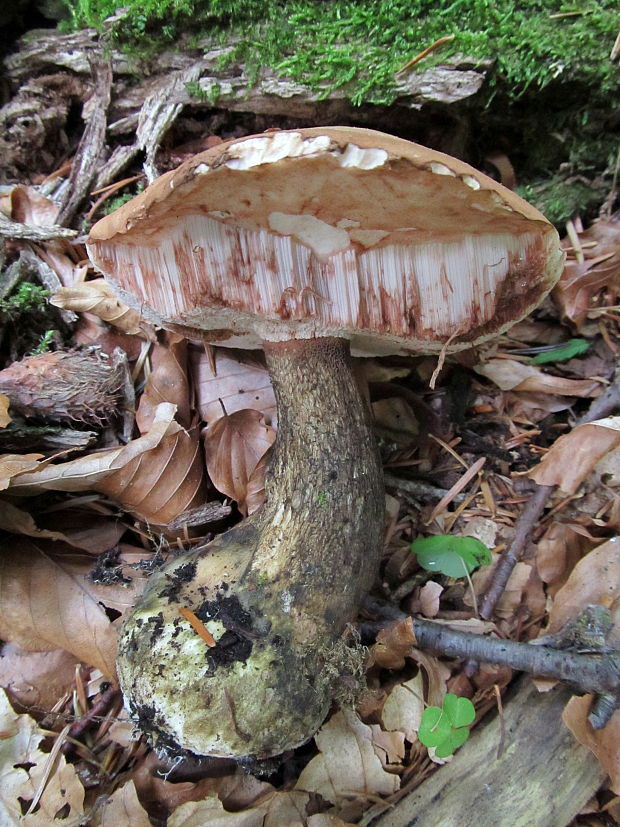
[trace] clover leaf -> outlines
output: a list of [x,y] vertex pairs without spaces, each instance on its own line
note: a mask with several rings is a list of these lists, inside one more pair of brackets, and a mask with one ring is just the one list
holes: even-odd
[[470,735],[468,727],[475,719],[475,708],[469,699],[449,693],[444,696],[442,707],[431,706],[426,708],[423,713],[418,734],[421,743],[428,747],[434,747],[436,756],[440,758],[445,758],[453,754],[455,750],[464,744]]

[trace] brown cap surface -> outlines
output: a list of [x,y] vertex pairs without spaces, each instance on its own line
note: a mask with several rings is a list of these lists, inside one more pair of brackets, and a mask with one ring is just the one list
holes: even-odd
[[370,130],[344,127],[324,127],[271,133],[218,144],[158,179],[143,193],[93,226],[88,243],[90,257],[133,306],[162,326],[201,329],[209,341],[250,348],[263,341],[341,335],[364,353],[391,353],[410,350],[437,351],[452,337],[453,350],[491,337],[526,315],[538,304],[560,275],[563,259],[556,231],[537,210],[504,187],[461,161],[401,139]]

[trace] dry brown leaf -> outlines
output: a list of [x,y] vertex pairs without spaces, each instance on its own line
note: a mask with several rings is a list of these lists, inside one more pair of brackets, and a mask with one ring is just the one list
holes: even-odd
[[[57,756],[54,766],[49,766],[50,754],[41,751],[40,744],[46,734],[29,715],[14,713],[4,692],[0,692],[0,731],[2,735],[0,742],[0,824],[10,827],[16,825],[27,827],[48,827],[56,823],[79,824],[83,815],[84,789],[73,766],[68,764],[62,754]],[[35,812],[24,815],[22,801],[27,808],[45,782],[46,774],[47,779]],[[61,811],[66,812],[62,822],[56,821],[56,815]]]
[[264,821],[264,813],[254,810],[233,813],[226,811],[216,795],[212,795],[201,801],[194,801],[188,802],[178,807],[168,819],[166,827],[204,827],[208,825],[212,827],[263,827]]
[[8,643],[3,646],[0,658],[0,686],[4,688],[12,702],[20,704],[24,708],[32,707],[39,711],[49,711],[72,686],[75,678],[75,668],[79,661],[70,653],[61,649],[45,652],[26,652],[14,644]]
[[416,643],[415,634],[413,630],[413,620],[410,616],[405,619],[391,624],[378,633],[375,644],[370,648],[369,666],[376,665],[382,668],[391,669],[402,669],[405,664],[405,657],[411,656],[412,649]]
[[19,185],[12,188],[9,196],[10,200],[10,211],[6,214],[14,220],[27,225],[43,227],[55,225],[59,212],[59,207],[55,202],[38,192],[34,187]]
[[419,594],[420,610],[423,615],[428,618],[434,618],[437,614],[439,610],[440,596],[443,591],[443,587],[439,584],[433,581],[428,581],[420,590]]
[[572,697],[563,711],[562,719],[578,741],[592,751],[605,771],[610,777],[611,788],[616,794],[620,794],[620,711],[616,711],[604,728],[596,731],[587,720],[593,696]]
[[221,776],[204,778],[197,782],[169,781],[159,773],[162,769],[158,757],[152,752],[148,752],[133,770],[132,775],[140,800],[149,811],[158,812],[166,811],[171,812],[187,802],[202,802],[208,795],[217,794],[228,810],[239,811],[251,808],[255,803],[275,790],[273,786],[243,771],[231,769],[229,774]]
[[44,529],[37,526],[33,517],[29,512],[21,509],[7,501],[0,501],[0,529],[11,533],[44,539],[61,540],[66,540],[65,535],[61,532]]
[[203,501],[205,495],[203,461],[197,434],[187,432],[174,420],[175,406],[169,403],[161,403],[148,433],[120,448],[96,452],[72,461],[42,467],[38,470],[17,475],[14,470],[9,482],[12,490],[20,494],[37,494],[42,489],[72,491],[97,490],[113,498],[142,519],[154,524],[165,525],[185,510]]
[[123,332],[109,325],[91,313],[81,313],[73,331],[73,341],[76,345],[100,347],[103,352],[111,356],[117,347],[126,353],[128,361],[134,361],[138,359],[144,343],[143,339]]
[[406,400],[401,397],[392,396],[372,403],[373,420],[377,426],[389,434],[390,441],[399,447],[409,447],[420,431],[420,424],[413,410]]
[[0,490],[6,490],[9,486],[13,477],[38,468],[43,464],[39,462],[43,458],[42,454],[33,453],[20,455],[14,454],[8,454],[0,455]]
[[245,505],[248,516],[258,510],[265,500],[265,481],[267,471],[272,454],[270,447],[261,458],[248,479],[246,492]]
[[315,735],[315,741],[320,753],[312,759],[302,772],[294,789],[318,793],[327,800],[335,804],[344,796],[358,793],[360,797],[392,794],[400,787],[399,777],[386,772],[383,768],[373,746],[372,730],[350,709],[343,709],[334,715]]
[[[532,566],[523,562],[518,562],[514,567],[502,595],[497,604],[495,613],[499,618],[512,618],[516,610],[523,602],[523,595],[533,570]],[[477,570],[472,576],[472,580],[476,594],[481,595],[486,589],[491,580],[499,561],[500,554],[495,554],[493,564]],[[469,590],[464,597],[464,602],[469,606],[473,606],[473,600]]]
[[515,360],[507,359],[492,359],[486,362],[475,366],[473,370],[494,382],[503,391],[522,391],[580,397],[588,397],[597,396],[601,390],[601,386],[599,382],[592,380],[573,380],[544,373],[542,369],[533,365],[527,365]]
[[111,678],[115,675],[116,633],[96,593],[97,589],[87,578],[85,572],[77,574],[64,565],[60,555],[53,557],[45,551],[42,543],[37,544],[23,538],[6,545],[0,558],[0,636],[28,651],[49,651],[59,648],[69,651],[79,659],[96,667]]
[[529,473],[529,477],[540,485],[558,486],[565,494],[573,494],[594,468],[598,461],[620,444],[620,416],[614,416],[577,426],[569,433],[559,437],[538,465]]
[[268,373],[262,357],[251,351],[237,351],[213,347],[213,356],[216,372],[213,371],[211,361],[204,351],[191,351],[192,375],[198,399],[198,408],[202,419],[210,426],[222,417],[222,405],[228,416],[240,410],[251,409],[260,411],[264,416],[265,422],[275,427],[277,417],[275,397]]
[[445,665],[436,657],[414,648],[412,655],[414,659],[425,672],[427,680],[427,701],[429,704],[441,707],[447,690],[447,683],[450,677],[450,669]]
[[177,408],[176,420],[185,428],[191,427],[190,394],[187,373],[187,340],[179,335],[167,332],[162,334],[160,343],[156,343],[150,352],[151,370],[136,413],[136,422],[141,434],[148,431],[154,418],[157,405],[163,402],[169,402],[175,404]]
[[148,326],[137,311],[130,308],[119,300],[113,288],[102,278],[98,278],[91,281],[78,283],[70,287],[62,287],[51,296],[50,303],[55,307],[76,312],[89,312],[129,334],[145,337]]
[[[608,295],[605,304],[615,304],[620,292],[620,222],[615,217],[609,220],[600,220],[594,223],[585,231],[578,235],[580,244],[585,245],[581,251],[584,261],[580,262],[574,258],[567,261],[562,275],[552,294],[564,317],[572,322],[579,330],[586,320],[588,309],[592,307],[597,294],[605,288]],[[590,246],[593,241],[596,246]]]
[[609,608],[620,595],[620,538],[614,537],[590,552],[575,565],[566,583],[556,594],[549,616],[549,623],[543,634],[552,634],[558,631],[570,620],[589,604],[600,604]]
[[[11,472],[10,485],[12,492],[20,494],[38,494],[44,489],[71,491],[80,491],[94,488],[97,483],[114,471],[123,467],[146,452],[156,448],[166,435],[177,432],[180,427],[174,420],[175,407],[167,402],[159,406],[152,427],[148,433],[120,448],[98,451],[78,459],[57,464],[41,463],[36,471],[24,470],[13,470],[11,465],[7,470]],[[0,458],[2,465],[6,462],[15,462],[16,456]],[[38,455],[27,455],[32,458]]]
[[203,503],[206,498],[204,462],[197,428],[187,431],[174,421],[158,445],[132,460],[97,484],[95,489],[114,499],[139,518],[153,525],[165,526],[184,512]]
[[395,686],[391,691],[384,705],[381,715],[382,722],[385,729],[401,731],[409,742],[417,742],[417,734],[425,706],[423,679],[422,673],[420,670],[415,677]]
[[524,420],[536,423],[547,417],[551,413],[557,413],[571,408],[576,400],[572,397],[561,396],[552,394],[519,392],[515,393],[507,391],[502,395],[505,407],[505,412],[511,419]]
[[10,400],[9,397],[4,394],[0,394],[0,428],[5,428],[13,421],[9,413]]
[[375,752],[379,758],[384,769],[395,769],[394,765],[398,765],[402,763],[405,755],[405,738],[404,733],[397,731],[388,732],[383,729],[377,724],[371,724],[370,726],[372,737],[372,741]]
[[[258,411],[251,409],[245,409],[219,419],[208,430],[204,439],[207,468],[210,477],[215,487],[221,492],[237,502],[240,512],[247,515],[248,484],[260,460],[275,440],[276,432],[264,422],[263,415]],[[255,495],[256,483],[252,484],[252,494]]]
[[540,577],[547,586],[547,591],[552,597],[562,587],[576,564],[593,546],[593,538],[587,536],[581,526],[554,520],[537,543],[536,566]]
[[133,781],[129,781],[107,798],[95,812],[94,820],[90,822],[92,827],[142,827],[151,827],[151,822],[146,812],[139,802]]

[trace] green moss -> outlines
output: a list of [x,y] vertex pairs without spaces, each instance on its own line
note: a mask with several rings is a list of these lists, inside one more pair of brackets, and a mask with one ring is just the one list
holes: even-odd
[[[544,0],[442,0],[433,3],[426,0],[279,0],[128,0],[127,11],[115,28],[116,40],[135,50],[158,48],[165,42],[174,43],[185,33],[210,35],[238,43],[229,59],[242,60],[256,69],[266,67],[325,92],[344,86],[355,103],[390,103],[395,97],[395,72],[408,60],[439,37],[455,34],[454,40],[423,62],[424,67],[457,55],[483,59],[497,58],[496,80],[509,83],[517,96],[533,84],[541,88],[560,76],[564,81],[586,83],[603,100],[618,89],[609,55],[617,30],[616,3],[612,0],[585,0],[578,5]],[[116,0],[66,0],[73,26],[97,26],[121,4]]]
[[596,212],[608,192],[593,186],[584,180],[574,179],[563,179],[557,175],[544,182],[530,184],[517,188],[518,194],[537,208],[553,223],[559,227],[563,227],[568,219],[577,215],[584,216]]

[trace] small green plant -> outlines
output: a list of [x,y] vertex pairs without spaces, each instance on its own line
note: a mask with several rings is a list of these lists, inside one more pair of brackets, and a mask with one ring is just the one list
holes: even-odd
[[38,285],[28,282],[22,282],[12,294],[6,298],[0,301],[0,313],[12,320],[25,313],[32,311],[43,311],[47,304],[47,299],[50,295],[50,291]]
[[431,537],[418,538],[412,542],[410,549],[417,556],[420,566],[427,571],[440,573],[450,577],[457,578],[468,577],[474,570],[483,565],[489,565],[492,560],[491,553],[483,543],[475,538],[470,537],[446,535],[439,535]]
[[475,709],[471,701],[467,698],[457,696],[448,692],[444,697],[442,707],[430,706],[425,709],[423,713],[418,733],[419,740],[425,747],[434,747],[436,756],[440,758],[445,758],[451,755],[468,740],[470,732],[469,727],[475,719]]
[[54,337],[57,333],[57,330],[50,329],[45,332],[41,338],[37,346],[32,350],[30,355],[34,356],[36,355],[40,355],[49,351],[53,342]]
[[566,361],[575,357],[582,355],[588,351],[590,344],[587,340],[580,338],[574,338],[549,348],[544,351],[539,353],[531,359],[531,364],[538,365]]

